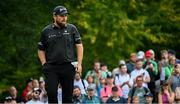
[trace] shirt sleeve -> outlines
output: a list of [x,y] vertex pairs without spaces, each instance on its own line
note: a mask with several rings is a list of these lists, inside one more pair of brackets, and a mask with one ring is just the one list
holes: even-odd
[[43,30],[41,33],[41,35],[40,39],[38,43],[38,48],[39,50],[43,50],[44,52],[45,48],[45,35]]
[[76,27],[74,25],[73,27],[73,31],[75,44],[81,44],[82,43],[80,35]]
[[144,74],[145,73],[144,79],[146,77],[150,77],[149,73],[145,70]]
[[156,76],[158,73],[158,67],[156,62],[154,61],[152,61],[153,67],[153,71]]

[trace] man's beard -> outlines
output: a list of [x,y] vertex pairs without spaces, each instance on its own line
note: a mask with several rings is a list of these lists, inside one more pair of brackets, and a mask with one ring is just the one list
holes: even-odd
[[62,22],[56,21],[56,24],[60,27],[65,27],[66,23],[65,21],[60,21]]

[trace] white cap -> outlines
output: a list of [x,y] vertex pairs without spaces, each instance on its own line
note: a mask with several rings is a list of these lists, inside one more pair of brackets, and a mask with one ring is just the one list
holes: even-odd
[[119,60],[119,65],[124,64],[125,64],[127,63],[123,60]]
[[137,54],[137,59],[143,59],[144,58],[144,54],[145,54],[143,51],[139,51]]
[[149,51],[154,55],[155,55],[155,54],[154,50],[150,49]]

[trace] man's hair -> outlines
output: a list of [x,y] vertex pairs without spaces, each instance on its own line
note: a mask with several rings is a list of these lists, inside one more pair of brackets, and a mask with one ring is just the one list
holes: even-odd
[[113,86],[115,87],[112,87],[112,92],[117,92],[118,91],[118,87],[117,86]]
[[107,66],[107,64],[105,63],[101,63],[101,68],[103,66]]
[[140,75],[136,77],[136,80],[139,78],[143,79],[143,77],[144,76]]
[[76,85],[75,85],[73,89],[79,89],[80,91],[80,87]]
[[136,99],[140,100],[139,99],[139,96],[133,96],[133,100]]
[[130,57],[135,56],[136,56],[136,53],[134,52],[132,53],[130,53]]
[[169,53],[168,52],[167,50],[161,50],[161,54],[165,53]]
[[126,66],[126,64],[120,64],[119,67],[120,69],[122,66]]

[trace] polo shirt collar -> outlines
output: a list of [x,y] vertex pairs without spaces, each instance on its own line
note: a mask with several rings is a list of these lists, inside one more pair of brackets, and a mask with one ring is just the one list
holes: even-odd
[[116,98],[113,97],[112,100],[116,102],[120,100],[120,97]]

